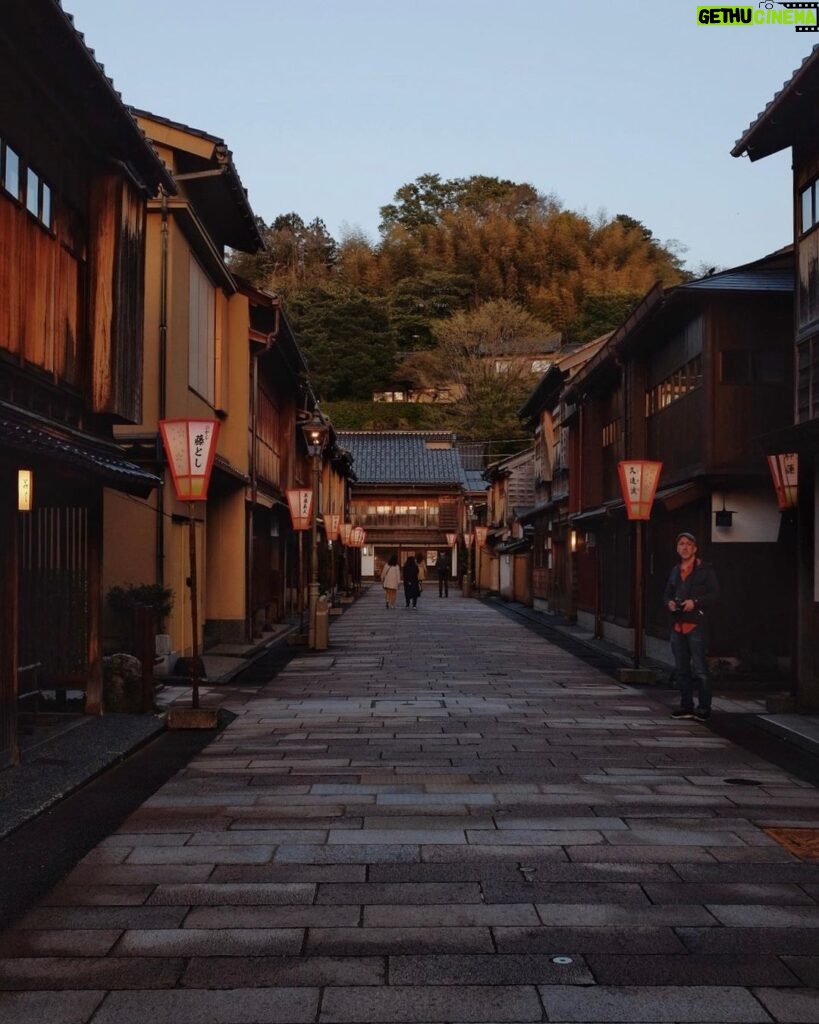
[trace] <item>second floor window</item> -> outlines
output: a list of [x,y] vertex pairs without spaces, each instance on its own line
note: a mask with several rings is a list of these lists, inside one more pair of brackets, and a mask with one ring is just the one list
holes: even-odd
[[699,354],[646,392],[646,415],[649,416],[660,411],[698,387],[702,386],[702,355]]
[[810,230],[819,222],[819,180],[813,182],[800,192],[799,208],[800,210],[800,229],[803,234]]
[[213,406],[215,399],[215,322],[216,290],[197,261],[191,256],[190,265],[189,292],[189,386]]
[[611,421],[603,427],[602,436],[602,446],[607,447],[613,444],[618,440],[620,432],[620,420],[616,419]]
[[5,192],[24,205],[28,212],[50,231],[52,227],[52,197],[51,188],[31,166],[26,164],[8,143],[0,138],[0,184]]

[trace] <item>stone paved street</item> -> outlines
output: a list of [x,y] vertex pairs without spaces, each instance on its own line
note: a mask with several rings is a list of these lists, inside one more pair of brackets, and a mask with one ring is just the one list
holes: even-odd
[[766,834],[765,827],[819,827],[819,791],[731,743],[700,723],[670,720],[671,692],[623,686],[478,601],[439,598],[430,586],[415,610],[386,610],[376,587],[333,624],[328,652],[300,652],[268,686],[225,686],[222,702],[238,716],[218,738],[77,865],[65,880],[0,939],[0,1021],[9,1024],[249,1024],[364,1022],[816,1022],[819,1018],[819,862],[801,860]]

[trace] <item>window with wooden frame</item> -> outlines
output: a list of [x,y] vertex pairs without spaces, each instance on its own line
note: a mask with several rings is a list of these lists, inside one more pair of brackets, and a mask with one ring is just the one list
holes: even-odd
[[698,354],[686,363],[646,392],[646,417],[655,414],[702,385],[702,355]]
[[215,392],[215,333],[216,289],[196,259],[191,254],[189,277],[189,386],[212,406],[214,404]]
[[53,217],[51,188],[37,172],[34,168],[27,164],[7,142],[0,138],[0,183],[5,192],[24,205],[28,212],[40,222],[46,229],[51,230]]
[[798,206],[800,214],[800,233],[804,234],[811,230],[819,221],[819,180],[815,180],[800,191]]
[[611,421],[603,427],[602,434],[602,446],[607,447],[613,444],[618,440],[620,433],[620,420],[616,419]]
[[14,149],[0,138],[0,180],[5,191],[18,201],[22,201],[23,195],[20,158]]

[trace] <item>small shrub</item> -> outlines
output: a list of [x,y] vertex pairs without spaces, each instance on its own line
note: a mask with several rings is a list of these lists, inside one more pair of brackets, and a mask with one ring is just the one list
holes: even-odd
[[162,632],[164,621],[170,614],[173,606],[173,590],[158,584],[130,584],[126,586],[114,586],[108,591],[107,600],[112,612],[120,618],[122,622],[129,623],[133,616],[135,608],[141,605],[150,607],[153,611],[156,633]]

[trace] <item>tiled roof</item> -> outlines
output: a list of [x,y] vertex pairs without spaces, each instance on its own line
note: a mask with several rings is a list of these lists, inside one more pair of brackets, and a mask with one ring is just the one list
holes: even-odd
[[794,291],[794,274],[792,270],[778,269],[767,270],[739,269],[714,274],[680,286],[679,290],[684,291],[704,290],[725,291],[749,291],[756,292],[767,291],[788,293]]
[[489,486],[488,482],[483,478],[482,471],[474,470],[465,470],[464,475],[465,479],[464,484],[466,490],[471,493],[476,492],[484,492],[488,490]]
[[0,442],[5,450],[13,449],[30,458],[39,456],[48,460],[69,465],[99,479],[102,484],[124,492],[145,496],[162,482],[159,478],[126,459],[121,449],[114,443],[45,418],[4,401],[0,401]]
[[[791,144],[792,140],[788,131],[780,132],[781,124],[775,123],[778,116],[781,122],[782,112],[788,104],[801,98],[808,87],[815,91],[815,77],[809,86],[809,80],[816,70],[816,65],[819,60],[819,46],[814,46],[810,53],[804,58],[801,64],[736,142],[730,154],[738,158],[746,151],[752,160],[768,155]],[[767,129],[772,138],[759,140]]]
[[459,454],[454,446],[455,436],[447,432],[407,431],[338,431],[338,444],[353,455],[353,469],[360,484],[431,484],[464,485],[465,478]]

